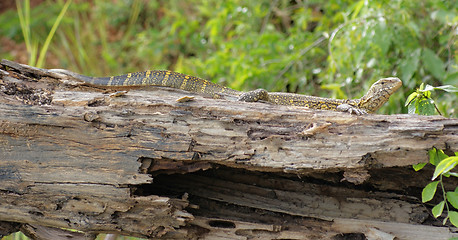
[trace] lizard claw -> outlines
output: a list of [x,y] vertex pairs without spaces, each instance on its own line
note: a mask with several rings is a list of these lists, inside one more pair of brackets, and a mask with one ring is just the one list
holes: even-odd
[[351,114],[362,115],[367,114],[367,111],[363,109],[359,108],[356,107],[349,104],[341,104],[337,106],[336,110],[338,111],[345,112],[349,112]]

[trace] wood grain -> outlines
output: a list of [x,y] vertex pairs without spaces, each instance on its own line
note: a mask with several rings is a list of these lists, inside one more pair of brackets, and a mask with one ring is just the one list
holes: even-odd
[[[426,232],[445,237],[457,236],[447,228],[435,226],[429,214],[430,206],[423,206],[418,199],[422,188],[427,184],[432,173],[430,168],[418,173],[412,171],[410,165],[428,160],[427,151],[433,147],[458,152],[458,120],[437,116],[395,115],[373,115],[355,116],[344,113],[256,103],[246,103],[225,99],[214,100],[182,91],[159,88],[124,89],[127,93],[91,87],[65,79],[40,76],[40,72],[16,71],[4,68],[0,75],[0,221],[34,224],[51,227],[76,229],[90,233],[108,232],[141,237],[185,238],[226,236],[230,239],[244,239],[255,236],[275,238],[308,239],[316,237],[330,239],[340,234],[361,234],[365,236],[380,236],[386,233],[402,239],[421,239],[419,226]],[[175,101],[192,95],[193,101]],[[447,188],[454,189],[456,182],[447,184]]]

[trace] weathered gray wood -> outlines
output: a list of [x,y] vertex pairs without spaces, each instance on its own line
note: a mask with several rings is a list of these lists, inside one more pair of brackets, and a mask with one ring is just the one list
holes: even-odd
[[[202,218],[198,217],[192,223],[203,228],[212,230],[206,235],[210,239],[330,239],[363,239],[362,237],[369,239],[379,239],[383,240],[390,239],[448,239],[457,235],[449,233],[448,229],[428,226],[398,223],[375,221],[365,221],[350,219],[336,219],[331,223],[308,220],[299,221],[290,225],[286,228],[282,225],[259,223],[252,223],[240,221],[233,221],[235,228],[228,227],[224,228],[211,226],[208,222],[215,221],[222,219],[206,218]],[[335,238],[337,236],[342,238]]]
[[[0,72],[0,221],[16,222],[75,229],[87,232],[107,232],[144,237],[208,237],[227,234],[232,239],[265,234],[279,238],[306,239],[308,235],[329,238],[341,233],[381,234],[376,229],[403,239],[409,239],[404,230],[388,232],[389,228],[410,226],[420,232],[414,225],[423,224],[428,217],[428,210],[418,202],[419,195],[407,195],[414,189],[417,194],[428,182],[431,172],[415,173],[409,168],[411,164],[427,161],[427,152],[432,146],[458,152],[458,119],[449,119],[438,116],[395,115],[391,116],[375,115],[355,116],[344,113],[310,110],[298,107],[277,106],[260,103],[245,103],[229,100],[214,100],[179,91],[158,88],[144,89],[132,89],[125,93],[116,93],[47,77],[36,80],[11,72]],[[436,232],[440,236],[453,236],[448,229],[428,226],[426,232]],[[351,221],[361,223],[368,220],[375,222],[364,228],[351,227]],[[313,232],[301,226],[300,221],[316,227]],[[192,101],[176,102],[184,96],[196,96]],[[27,75],[27,69],[22,69],[20,74]]]
[[21,228],[21,232],[22,232],[27,236],[32,239],[41,240],[47,240],[51,239],[56,240],[92,240],[96,238],[96,234],[86,234],[79,232],[75,232],[67,230],[56,228],[46,227],[38,225],[23,224]]

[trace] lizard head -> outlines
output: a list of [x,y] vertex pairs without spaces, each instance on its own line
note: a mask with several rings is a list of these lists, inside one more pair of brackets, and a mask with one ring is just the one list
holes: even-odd
[[388,101],[389,97],[395,92],[402,86],[402,82],[399,78],[393,77],[383,78],[374,83],[368,91],[363,97],[359,99],[359,107],[366,110],[368,112],[372,113],[379,109],[384,103]]

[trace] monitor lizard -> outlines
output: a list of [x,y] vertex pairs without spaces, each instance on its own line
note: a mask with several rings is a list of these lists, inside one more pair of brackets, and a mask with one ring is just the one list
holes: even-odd
[[43,69],[13,62],[6,60],[2,60],[1,64],[15,68],[26,68],[42,74],[53,76],[57,75],[62,78],[67,76],[84,82],[89,84],[102,86],[117,87],[152,86],[158,86],[175,88],[216,98],[221,98],[224,96],[236,97],[239,101],[252,102],[265,102],[282,105],[297,106],[307,107],[311,109],[317,109],[347,112],[359,115],[369,113],[373,113],[381,107],[384,103],[388,101],[389,97],[403,85],[399,78],[393,77],[383,78],[375,82],[364,96],[358,99],[336,99],[280,92],[268,92],[263,89],[259,89],[247,92],[243,92],[219,85],[204,79],[171,71],[156,70],[132,73],[118,76],[104,77],[90,77],[62,69]]
[[332,110],[337,111],[348,112],[359,115],[369,113],[373,113],[377,110],[386,102],[392,94],[402,86],[401,79],[394,77],[382,78],[373,84],[365,95],[358,99],[336,99],[281,92],[268,92],[263,89],[259,89],[247,92],[243,92],[219,85],[204,79],[171,71],[163,71],[159,70],[131,73],[119,76],[103,77],[91,77],[75,73],[67,70],[59,69],[49,69],[50,72],[66,75],[93,85],[118,87],[147,86],[158,86],[175,88],[216,98],[220,98],[225,95],[233,96],[237,97],[239,101],[251,102],[255,102],[259,101],[282,105],[297,106],[307,107],[313,109]]

